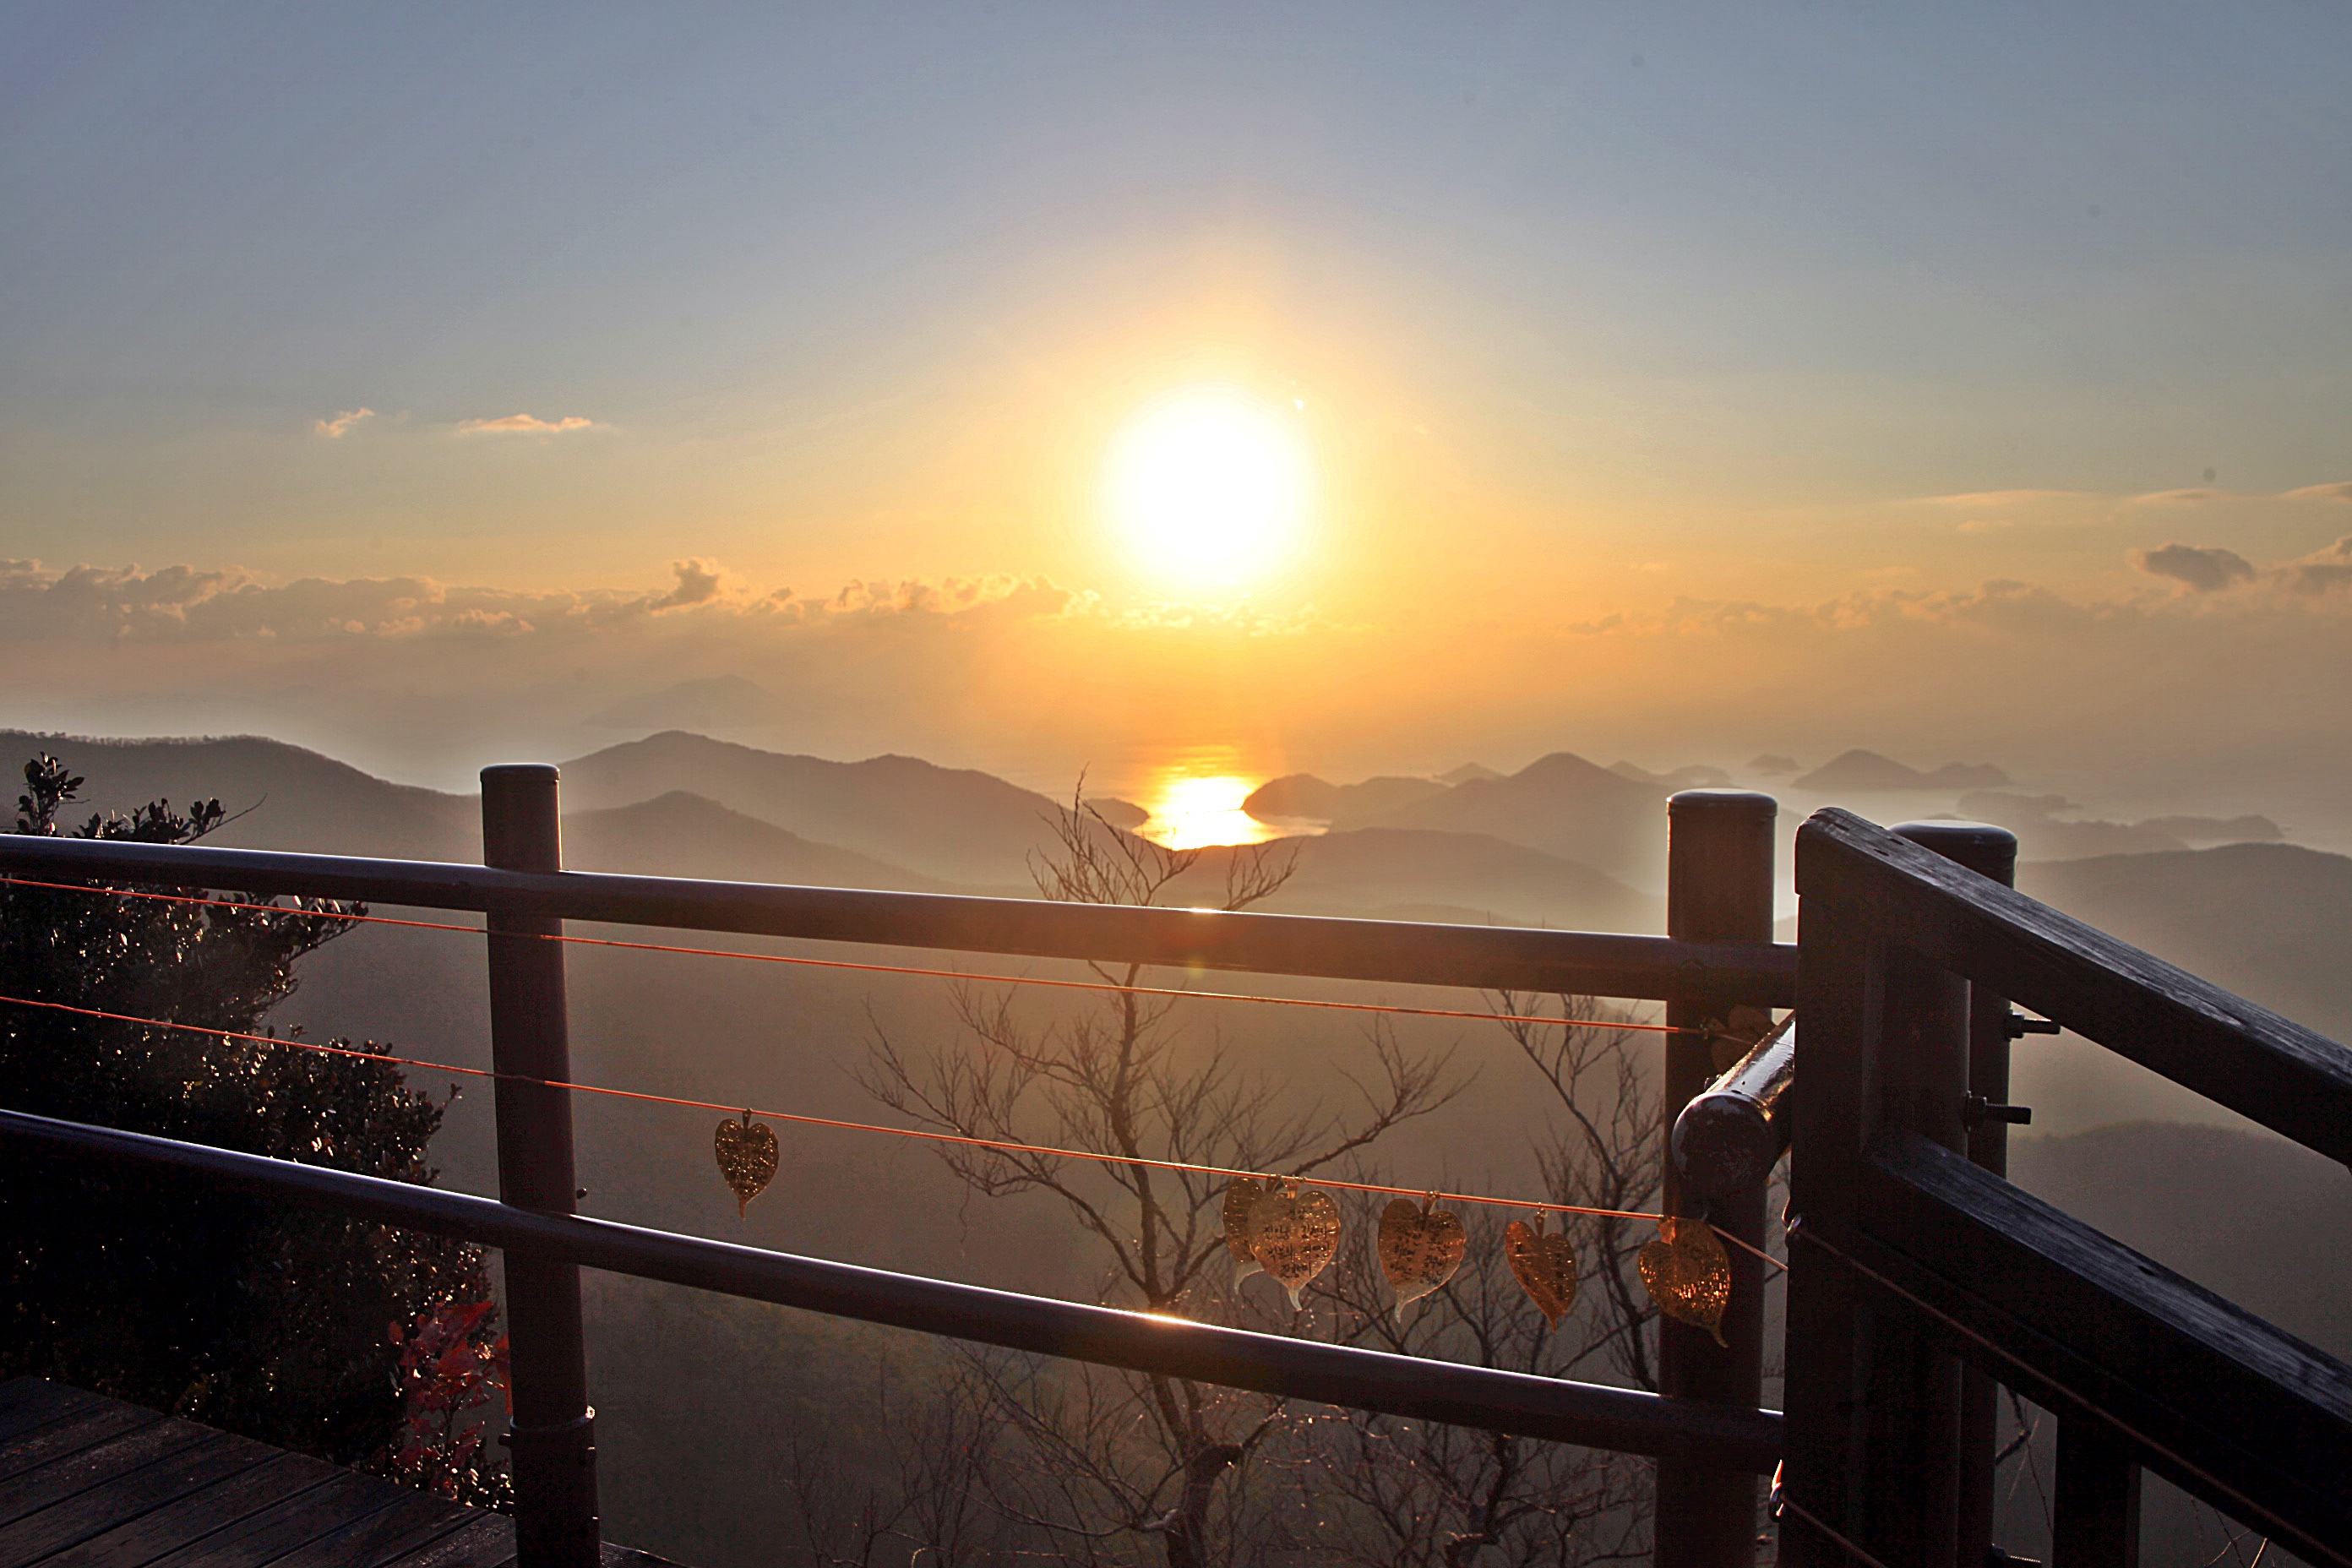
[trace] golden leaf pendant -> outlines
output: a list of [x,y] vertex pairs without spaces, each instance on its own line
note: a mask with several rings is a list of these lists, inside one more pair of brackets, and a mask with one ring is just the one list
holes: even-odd
[[1458,1215],[1398,1197],[1382,1211],[1376,1246],[1382,1268],[1396,1295],[1398,1309],[1442,1287],[1460,1267],[1466,1251],[1466,1235]]
[[1538,1212],[1535,1226],[1515,1219],[1505,1229],[1505,1255],[1509,1267],[1525,1291],[1548,1319],[1549,1326],[1555,1330],[1574,1305],[1578,1290],[1578,1268],[1572,1244],[1566,1234],[1545,1232],[1546,1216]]
[[764,1123],[752,1121],[747,1110],[741,1121],[721,1121],[714,1134],[714,1155],[721,1175],[739,1200],[739,1218],[747,1215],[749,1202],[760,1194],[772,1181],[778,1167],[778,1142],[772,1131]]
[[1234,1279],[1236,1284],[1261,1268],[1253,1252],[1249,1230],[1249,1215],[1254,1205],[1268,1190],[1269,1183],[1255,1178],[1236,1178],[1226,1190],[1221,1210],[1226,1245],[1235,1262]]
[[1341,1228],[1339,1208],[1328,1194],[1315,1189],[1301,1193],[1295,1183],[1263,1194],[1248,1208],[1248,1229],[1252,1253],[1260,1267],[1286,1289],[1295,1311],[1302,1306],[1300,1290],[1328,1266],[1337,1252]]
[[1700,1220],[1669,1216],[1660,1219],[1660,1237],[1641,1247],[1637,1261],[1641,1278],[1662,1314],[1706,1331],[1719,1345],[1725,1343],[1719,1327],[1731,1293],[1731,1271],[1728,1258],[1712,1226]]

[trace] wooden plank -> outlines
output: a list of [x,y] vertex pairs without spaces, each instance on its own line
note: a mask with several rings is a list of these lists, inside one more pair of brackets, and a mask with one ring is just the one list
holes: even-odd
[[99,1397],[64,1384],[54,1384],[37,1377],[23,1376],[0,1384],[0,1474],[12,1473],[6,1459],[6,1446],[24,1434],[97,1407]]
[[83,1541],[46,1559],[42,1568],[141,1568],[181,1546],[194,1542],[275,1504],[320,1485],[340,1473],[335,1467],[306,1456],[281,1453]]
[[0,1450],[0,1483],[66,1457],[162,1419],[157,1414],[109,1400],[82,1405],[58,1420],[53,1421],[23,1434]]
[[[70,1451],[0,1481],[0,1525],[4,1525],[217,1435],[205,1428],[125,1405],[93,1412],[92,1423],[132,1424],[132,1429],[95,1443],[75,1442]],[[28,1447],[57,1431],[66,1439],[71,1436],[57,1427],[35,1435]],[[75,1429],[86,1425],[79,1421],[69,1424]]]
[[0,1527],[0,1568],[23,1568],[260,1464],[274,1452],[263,1444],[200,1427],[204,1440]]
[[1996,1355],[1970,1347],[1996,1374],[2065,1415],[2087,1405],[2138,1437],[2144,1463],[2220,1508],[2264,1528],[2309,1561],[2352,1563],[2352,1500],[2342,1482],[2352,1470],[2352,1369],[1950,1152],[1912,1137],[1874,1141],[1863,1177],[1871,1229],[1823,1237],[1999,1349]]
[[1832,808],[1817,813],[1799,830],[1800,893],[1807,868],[1843,867],[1850,894],[1864,898],[1883,938],[1902,942],[2121,1055],[2340,1163],[2352,1163],[2352,1054],[2345,1047],[1843,811]]
[[343,1471],[318,1486],[248,1515],[201,1539],[153,1560],[148,1568],[260,1568],[349,1524],[387,1508],[412,1494],[383,1479]]
[[502,1514],[473,1512],[472,1521],[421,1548],[391,1560],[384,1568],[493,1568],[513,1561],[516,1552],[514,1521]]
[[477,1512],[434,1495],[404,1489],[403,1495],[389,1507],[334,1531],[273,1562],[272,1568],[381,1568],[472,1522]]

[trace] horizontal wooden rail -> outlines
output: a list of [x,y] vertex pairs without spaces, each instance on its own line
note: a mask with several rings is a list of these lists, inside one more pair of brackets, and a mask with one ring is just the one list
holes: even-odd
[[537,1214],[472,1195],[2,1110],[0,1133],[66,1156],[144,1164],[371,1220],[697,1289],[997,1346],[1402,1416],[1630,1453],[1675,1457],[1769,1475],[1780,1457],[1780,1415],[1660,1397],[1652,1394],[1293,1339],[1045,1299],[803,1258],[579,1216]]
[[0,835],[0,871],[30,877],[100,879],[150,885],[356,900],[380,904],[846,942],[1334,979],[1677,1001],[1727,1001],[1786,1007],[1795,1001],[1795,947],[1785,944],[1684,942],[1663,937],[1055,902],[569,872],[527,873],[467,865]]
[[2063,1025],[2076,1033],[2339,1163],[2352,1163],[2352,1050],[1841,809],[1819,811],[1801,826],[1801,874],[1808,857],[1832,858],[1845,873],[1843,888],[1863,901],[1872,931]]
[[1860,1223],[1826,1227],[1809,1217],[1801,1233],[1906,1297],[1951,1336],[1951,1346],[2068,1421],[2101,1420],[2135,1449],[2137,1460],[2315,1563],[2352,1563],[2352,1369],[1952,1152],[1913,1133],[1889,1131],[1873,1140],[1861,1168]]

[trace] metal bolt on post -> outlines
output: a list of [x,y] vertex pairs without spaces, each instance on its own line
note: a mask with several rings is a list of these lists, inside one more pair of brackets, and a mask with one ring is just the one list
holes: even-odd
[[[505,1258],[512,1368],[510,1445],[515,1488],[517,1568],[596,1568],[601,1548],[592,1406],[588,1404],[580,1281],[576,1265],[511,1250]],[[563,948],[541,938],[561,933],[561,921],[492,911],[487,916],[493,1067],[501,1073],[550,1081],[571,1081]],[[571,1110],[566,1091],[502,1078],[496,1086],[496,1117],[501,1202],[541,1213],[570,1215],[577,1194]],[[557,770],[551,765],[487,767],[481,773],[485,864],[504,869],[553,872],[562,865]]]

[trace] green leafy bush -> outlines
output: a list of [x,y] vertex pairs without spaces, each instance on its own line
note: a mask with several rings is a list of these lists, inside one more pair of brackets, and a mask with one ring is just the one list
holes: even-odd
[[[483,1303],[490,1295],[479,1249],[263,1198],[210,1191],[180,1176],[61,1160],[0,1141],[0,1376],[31,1373],[192,1417],[341,1463],[383,1458],[404,1433],[402,1363],[411,1326],[449,1302]],[[411,1182],[432,1180],[425,1154],[444,1106],[410,1090],[394,1065],[0,1004],[0,1102],[12,1109]],[[296,989],[295,962],[350,928],[328,911],[360,912],[360,906],[228,895],[268,909],[242,910],[113,896],[95,883],[68,890],[0,884],[0,994],[219,1029],[259,1033],[267,1012]],[[125,816],[93,814],[71,836],[173,844],[197,839],[224,818],[217,800],[177,812],[160,800]],[[27,764],[14,832],[53,837],[83,781],[46,753]]]

